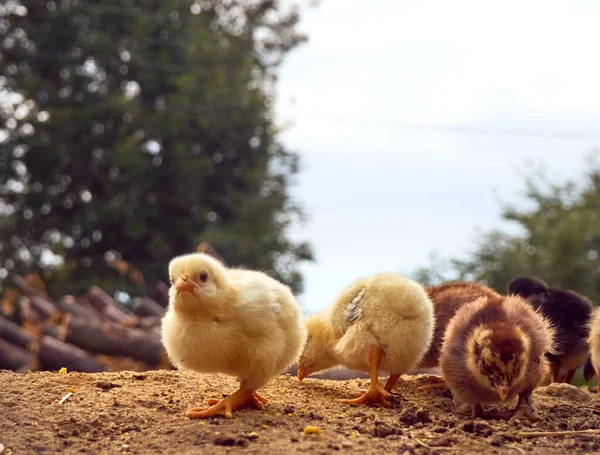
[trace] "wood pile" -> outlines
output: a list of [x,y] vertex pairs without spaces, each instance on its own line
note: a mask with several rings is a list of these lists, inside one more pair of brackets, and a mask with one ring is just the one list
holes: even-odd
[[[97,286],[93,286],[83,295],[77,296],[67,295],[57,299],[50,298],[45,291],[44,281],[35,273],[24,277],[14,274],[7,280],[0,304],[0,368],[20,372],[42,370],[58,370],[64,366],[68,371],[93,372],[130,370],[173,369],[160,340],[160,323],[168,304],[168,285],[160,280],[152,287],[147,286],[142,273],[126,261],[119,259],[110,259],[107,264],[131,281],[152,290],[152,296],[134,298],[129,310]],[[222,257],[208,243],[202,242],[196,250],[211,255],[225,263]]]
[[154,298],[142,297],[134,299],[131,311],[125,308],[99,287],[93,286],[82,296],[67,295],[55,300],[49,297],[35,285],[36,275],[25,276],[11,275],[9,284],[13,286],[4,293],[0,314],[0,369],[8,369],[16,371],[55,370],[66,367],[68,371],[93,372],[116,371],[125,369],[139,371],[162,368],[172,369],[160,340],[160,322],[168,302],[167,294],[168,286],[161,282],[156,284]]

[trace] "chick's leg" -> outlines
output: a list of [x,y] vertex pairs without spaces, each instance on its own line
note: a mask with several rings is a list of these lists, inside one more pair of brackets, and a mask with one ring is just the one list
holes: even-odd
[[558,363],[551,363],[552,381],[553,383],[557,383],[561,382],[560,377],[560,364]]
[[471,410],[473,418],[483,418],[485,414],[485,412],[481,404],[477,403],[477,404],[471,406]]
[[532,390],[528,390],[519,394],[518,403],[514,410],[509,419],[517,419],[522,418],[527,419],[531,421],[538,421],[542,420],[536,413],[533,406],[532,399]]
[[232,411],[236,410],[244,406],[252,405],[259,409],[264,409],[263,400],[266,400],[262,397],[259,398],[254,390],[242,387],[223,400],[212,399],[208,400],[209,407],[197,408],[193,408],[187,411],[187,416],[190,418],[197,418],[199,419],[211,417],[217,415],[222,415],[228,418],[232,418]]
[[369,353],[370,379],[370,384],[368,390],[358,398],[352,399],[340,400],[346,404],[378,404],[385,407],[391,407],[391,403],[387,400],[393,395],[378,384],[378,369],[382,354],[381,349],[375,345],[371,345]]
[[385,390],[389,392],[396,386],[397,382],[401,375],[399,374],[390,374],[390,376],[384,387]]
[[570,384],[576,371],[576,369],[573,369],[568,371],[564,381],[565,383]]

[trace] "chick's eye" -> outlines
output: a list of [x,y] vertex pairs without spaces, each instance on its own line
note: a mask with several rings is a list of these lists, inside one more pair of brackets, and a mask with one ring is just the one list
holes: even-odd
[[208,274],[206,272],[202,272],[199,277],[199,280],[204,283],[205,282],[206,282],[208,278]]

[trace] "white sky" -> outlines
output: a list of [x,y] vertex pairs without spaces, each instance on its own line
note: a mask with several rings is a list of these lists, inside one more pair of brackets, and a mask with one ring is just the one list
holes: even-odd
[[[461,256],[473,246],[477,230],[501,226],[499,201],[518,201],[529,160],[544,167],[557,179],[579,176],[585,165],[584,157],[600,144],[600,61],[598,57],[600,1],[538,1],[516,2],[379,0],[373,8],[358,0],[321,0],[319,7],[306,10],[300,28],[309,35],[309,43],[294,51],[281,68],[278,88],[277,119],[282,125],[292,124],[281,137],[287,147],[301,153],[303,169],[292,192],[307,209],[310,222],[295,229],[293,236],[309,240],[315,248],[317,263],[303,267],[307,287],[299,299],[310,313],[327,306],[341,289],[359,276],[385,271],[408,273],[427,263],[430,252]],[[506,133],[501,135],[456,131],[465,125],[499,128]]]

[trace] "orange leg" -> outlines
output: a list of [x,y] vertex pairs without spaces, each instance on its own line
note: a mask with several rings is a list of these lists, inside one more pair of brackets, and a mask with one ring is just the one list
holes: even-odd
[[263,404],[267,404],[269,400],[266,398],[258,394],[259,393],[255,391],[254,393],[254,397]]
[[390,374],[390,376],[384,387],[385,390],[389,392],[396,386],[397,382],[401,375],[399,374]]
[[[397,382],[401,375],[399,374],[391,374],[388,379],[384,387],[384,390],[391,392],[394,387],[396,386]],[[359,397],[368,391],[365,389],[360,389],[360,392],[355,395]]]
[[251,389],[242,387],[226,398],[221,400],[211,399],[208,400],[209,407],[194,408],[187,410],[187,417],[194,419],[199,419],[206,418],[218,415],[222,415],[228,418],[232,418],[232,411],[236,410],[244,406],[252,405],[259,409],[264,409],[263,400],[266,400]]
[[349,404],[378,404],[385,407],[391,407],[391,403],[388,400],[392,395],[378,384],[378,368],[382,355],[381,349],[377,345],[372,345],[369,354],[370,376],[370,384],[368,390],[358,398],[352,399],[341,400],[342,403]]

